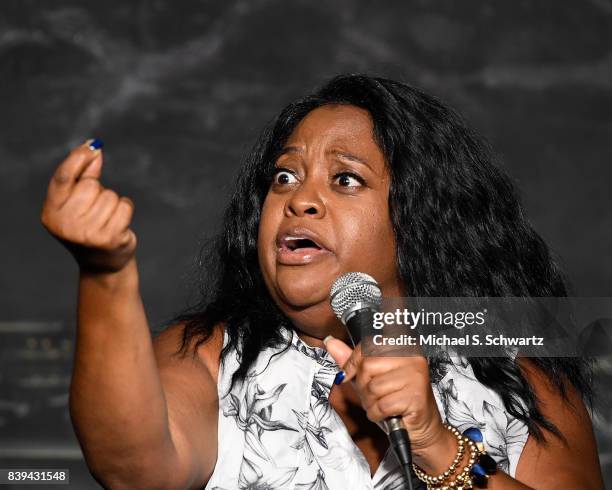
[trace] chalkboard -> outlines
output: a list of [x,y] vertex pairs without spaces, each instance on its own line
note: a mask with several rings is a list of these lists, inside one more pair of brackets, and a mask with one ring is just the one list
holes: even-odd
[[[612,296],[612,208],[609,195],[612,153],[612,7],[607,0],[518,2],[513,0],[480,2],[397,0],[383,3],[360,1],[154,1],[15,0],[0,2],[0,255],[3,259],[0,284],[0,467],[72,467],[78,489],[98,488],[85,467],[69,421],[67,397],[73,351],[77,269],[71,258],[40,226],[39,215],[49,177],[70,148],[93,136],[105,139],[104,184],[135,200],[134,228],[139,238],[138,257],[144,302],[154,331],[194,297],[193,275],[199,245],[215,231],[241,161],[261,129],[285,104],[338,73],[365,72],[404,80],[438,96],[461,112],[492,144],[518,188],[531,221],[557,255],[578,296]],[[612,482],[612,422],[601,415],[596,421],[602,461],[608,482]],[[612,367],[600,365],[598,384],[604,400],[612,385]]]

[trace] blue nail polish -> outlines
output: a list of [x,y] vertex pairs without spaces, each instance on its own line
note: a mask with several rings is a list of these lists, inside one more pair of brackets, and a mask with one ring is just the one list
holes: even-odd
[[94,150],[100,149],[104,146],[104,142],[100,139],[98,138],[94,138],[89,144],[89,149],[93,151]]
[[344,379],[345,379],[345,372],[343,371],[339,371],[336,375],[334,380],[334,384],[337,385],[341,384]]

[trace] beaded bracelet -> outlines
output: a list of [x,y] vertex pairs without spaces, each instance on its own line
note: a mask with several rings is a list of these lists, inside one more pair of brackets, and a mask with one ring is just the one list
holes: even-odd
[[[456,436],[458,444],[457,454],[448,469],[439,475],[433,476],[427,474],[413,462],[412,466],[417,477],[427,485],[427,490],[458,490],[473,489],[475,484],[477,488],[486,488],[488,481],[489,475],[495,473],[497,466],[496,462],[485,452],[482,434],[478,428],[469,428],[462,434],[454,427],[450,425],[444,426]],[[462,461],[466,445],[470,453],[467,465],[455,476],[455,472],[458,465]]]
[[431,488],[437,488],[448,480],[455,472],[457,467],[463,458],[466,443],[470,440],[466,437],[462,436],[456,428],[450,425],[445,425],[445,428],[455,435],[458,447],[456,456],[455,457],[449,468],[439,475],[433,476],[427,474],[413,462],[412,467],[415,473],[420,480],[427,484],[428,490]]
[[496,473],[497,469],[497,463],[491,456],[486,453],[484,446],[484,439],[481,431],[477,428],[467,428],[462,434],[474,442],[479,452],[478,459],[473,466],[471,470],[472,482],[474,484],[479,488],[486,488],[487,486],[489,476]]

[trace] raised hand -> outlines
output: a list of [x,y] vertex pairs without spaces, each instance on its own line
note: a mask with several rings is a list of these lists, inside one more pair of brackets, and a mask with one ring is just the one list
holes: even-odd
[[100,178],[103,164],[103,154],[96,144],[89,141],[74,149],[55,171],[49,184],[41,215],[41,221],[44,227],[70,251],[79,265],[81,272],[90,273],[116,272],[122,269],[134,255],[137,242],[135,233],[129,228],[134,210],[133,202],[128,197],[120,197],[113,190],[104,188],[100,182]]

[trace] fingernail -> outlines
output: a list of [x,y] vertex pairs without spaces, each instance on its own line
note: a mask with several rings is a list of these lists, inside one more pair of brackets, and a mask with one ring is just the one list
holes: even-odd
[[104,145],[104,143],[101,139],[97,138],[88,141],[88,145],[89,149],[93,151],[101,149]]
[[336,375],[334,380],[334,384],[337,385],[341,384],[344,379],[345,379],[345,372],[343,371],[339,371]]
[[324,344],[325,346],[329,340],[335,338],[331,335],[326,336],[323,340],[322,340]]

